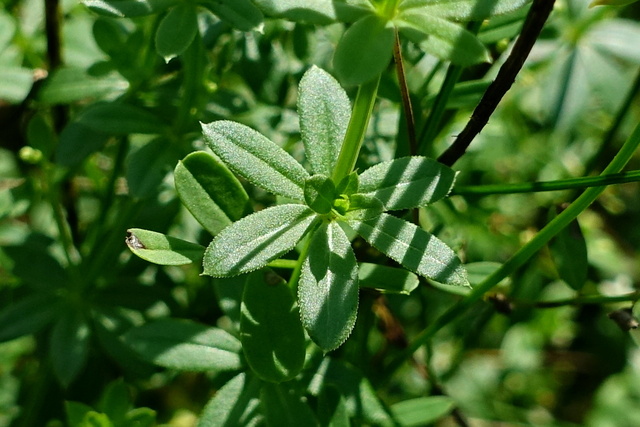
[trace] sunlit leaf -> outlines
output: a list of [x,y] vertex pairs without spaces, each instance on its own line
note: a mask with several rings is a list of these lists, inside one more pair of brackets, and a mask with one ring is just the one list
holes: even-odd
[[333,350],[342,344],[349,336],[356,320],[358,303],[358,270],[356,260],[349,241],[344,232],[336,222],[330,222],[322,225],[313,235],[308,256],[303,265],[298,288],[298,298],[303,325],[312,339],[325,351]]
[[317,216],[308,206],[295,204],[288,204],[271,207],[245,217],[226,228],[216,236],[207,249],[204,258],[204,274],[216,277],[224,277],[236,275],[252,271],[264,266],[269,262],[292,249],[312,225]]
[[372,245],[406,268],[423,276],[445,284],[469,286],[466,273],[459,259],[449,247],[434,236],[422,229],[408,222],[384,213],[376,219],[368,221],[348,221],[349,225]]
[[198,261],[204,256],[205,247],[160,233],[142,229],[134,228],[127,230],[128,234],[126,241],[127,245],[133,253],[141,258],[153,263],[163,265],[183,265]]
[[418,427],[432,424],[452,411],[455,406],[455,401],[447,396],[428,396],[399,402],[391,406],[391,411],[397,421],[404,427]]
[[305,149],[305,154],[313,173],[331,176],[342,144],[351,112],[350,102],[345,92],[335,79],[330,74],[313,65],[304,75],[299,84],[298,109],[302,139]]
[[305,169],[289,154],[270,140],[254,130],[238,123],[227,121],[220,121],[207,124],[202,124],[203,134],[208,145],[233,171],[255,184],[275,194],[302,201],[304,197],[303,189],[305,180],[310,176]]

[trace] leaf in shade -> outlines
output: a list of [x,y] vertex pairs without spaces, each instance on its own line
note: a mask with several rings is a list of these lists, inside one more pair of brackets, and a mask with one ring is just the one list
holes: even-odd
[[177,164],[175,169],[174,178],[176,190],[182,202],[201,225],[214,236],[234,221],[239,219],[250,210],[248,195],[238,180],[218,159],[203,151],[199,151],[190,154]]
[[397,403],[391,406],[391,411],[397,421],[403,426],[420,426],[431,425],[451,412],[455,407],[455,401],[447,396],[430,396],[406,400]]
[[294,378],[302,369],[305,358],[305,337],[298,310],[291,290],[283,279],[270,269],[263,269],[250,274],[245,286],[241,308],[240,337],[243,347],[243,351],[250,367],[257,376],[266,381],[278,383]]
[[491,62],[491,58],[487,50],[477,37],[460,25],[439,17],[421,13],[416,13],[412,10],[398,14],[394,21],[400,31],[413,41],[419,44],[422,49],[444,60],[448,60],[463,67],[484,62]]
[[165,123],[158,117],[152,113],[142,108],[127,104],[116,102],[104,103],[93,104],[78,115],[76,122],[93,130],[112,135],[143,134],[158,134],[163,133],[166,129]]
[[269,262],[292,249],[310,228],[318,216],[308,206],[296,204],[288,204],[271,207],[245,217],[226,228],[215,237],[205,252],[204,261],[204,274],[216,277],[228,277],[252,271],[264,266]]
[[383,213],[376,219],[368,221],[348,221],[349,225],[369,243],[406,268],[430,279],[446,284],[454,285],[469,286],[466,273],[459,259],[447,245],[426,231],[412,224],[388,214]]
[[86,363],[89,348],[90,328],[83,315],[77,310],[68,309],[62,314],[53,327],[50,338],[50,354],[53,371],[63,387],[67,387],[77,376]]
[[560,278],[568,284],[573,290],[580,291],[586,283],[588,275],[588,256],[586,243],[578,221],[574,220],[565,228],[558,233],[550,243],[550,250]]
[[393,27],[383,19],[373,14],[364,17],[355,22],[345,33],[337,45],[333,60],[336,73],[343,85],[348,86],[357,85],[369,82],[386,69],[391,59],[395,36]]
[[310,427],[317,427],[318,423],[313,412],[304,398],[301,393],[295,390],[287,383],[279,384],[265,383],[261,390],[260,397],[260,401],[266,420],[266,426],[291,427],[297,427],[301,426]]
[[241,31],[251,31],[256,30],[261,31],[263,23],[263,16],[261,11],[249,0],[204,0],[199,2],[222,20],[231,26]]
[[308,256],[303,264],[298,289],[298,298],[303,325],[315,343],[324,350],[329,351],[339,347],[348,337],[355,323],[358,304],[358,269],[355,257],[348,239],[344,232],[337,223],[332,221],[321,226],[313,235]]
[[128,235],[125,240],[126,244],[133,253],[139,257],[153,263],[161,265],[182,265],[201,260],[205,250],[203,246],[159,233],[142,229],[134,228],[127,230]]
[[170,10],[161,21],[156,32],[155,39],[155,45],[157,53],[164,58],[166,62],[182,53],[187,49],[194,39],[198,30],[197,13],[195,4],[185,2],[179,4]]
[[197,427],[223,427],[246,426],[259,426],[264,419],[259,409],[260,399],[259,400],[261,381],[247,373],[243,372],[232,379],[216,392],[214,396],[206,405],[202,413],[198,422]]
[[375,289],[383,293],[395,293],[408,295],[419,286],[419,281],[418,276],[408,270],[401,268],[396,268],[377,264],[367,263],[359,263],[359,287],[370,288]]
[[123,340],[141,357],[145,360],[163,367],[184,371],[223,371],[236,370],[242,368],[241,355],[241,344],[237,339],[222,329],[210,327],[189,321],[168,318],[154,321],[130,330],[123,335]]
[[303,184],[309,176],[305,169],[288,153],[264,136],[249,127],[231,121],[219,121],[207,124],[202,124],[203,133],[207,145],[235,172],[255,184],[275,194],[301,201],[304,200]]
[[180,0],[82,0],[83,4],[93,11],[101,15],[115,17],[135,17],[148,15],[160,12],[180,2]]
[[69,103],[89,98],[100,98],[107,95],[121,94],[129,88],[129,83],[117,73],[113,73],[106,76],[96,77],[89,75],[85,69],[76,67],[66,67],[55,70],[44,82],[42,88],[38,92],[38,100],[43,103],[52,105]]
[[489,1],[467,0],[449,0],[445,1],[415,0],[403,0],[399,6],[399,12],[408,11],[420,14],[439,17],[461,22],[483,20],[494,16],[512,12],[526,5],[531,0],[493,0]]
[[336,197],[336,190],[332,180],[326,176],[322,175],[314,175],[305,181],[304,192],[306,204],[317,213],[322,214],[326,214],[330,212],[333,207],[333,204]]
[[0,342],[8,341],[26,335],[36,333],[50,323],[63,312],[64,307],[60,299],[53,295],[48,293],[34,293],[3,308],[0,312]]

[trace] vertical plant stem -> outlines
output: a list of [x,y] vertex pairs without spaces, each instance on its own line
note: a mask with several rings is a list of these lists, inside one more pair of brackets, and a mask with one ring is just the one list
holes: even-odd
[[[545,226],[539,233],[519,250],[497,270],[477,286],[473,290],[469,295],[448,310],[411,342],[407,349],[390,361],[387,372],[391,373],[401,365],[406,358],[410,356],[420,347],[433,337],[435,333],[454,320],[469,308],[502,280],[514,272],[528,260],[550,240],[564,228],[591,204],[606,187],[590,187],[566,209]],[[640,144],[640,122],[621,149],[604,171],[603,174],[617,173],[624,167]]]
[[47,43],[47,54],[50,71],[57,68],[62,64],[61,43],[60,17],[59,0],[45,0],[45,28]]
[[377,77],[359,87],[351,116],[345,137],[333,174],[332,178],[335,183],[338,183],[352,171],[355,165],[363,140],[371,115],[375,101],[380,80],[380,74]]
[[396,72],[400,89],[404,113],[405,113],[409,146],[409,153],[413,156],[417,154],[417,145],[415,127],[415,121],[408,87],[405,74],[399,36],[397,29],[395,33],[394,54],[394,58],[396,66]]
[[489,87],[478,104],[466,126],[453,143],[437,160],[446,165],[451,166],[464,154],[474,138],[484,127],[495,110],[498,104],[514,82],[540,33],[552,10],[555,0],[534,0],[525,20],[522,30],[509,56],[500,69],[496,78]]

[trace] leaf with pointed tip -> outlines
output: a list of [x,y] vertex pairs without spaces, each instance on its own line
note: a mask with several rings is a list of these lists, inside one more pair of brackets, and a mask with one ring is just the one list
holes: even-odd
[[161,265],[183,265],[198,261],[202,259],[205,249],[203,246],[159,233],[142,229],[134,228],[127,230],[128,235],[125,240],[129,248],[134,254],[143,259],[150,262]]
[[261,30],[263,22],[263,16],[261,11],[249,0],[204,0],[199,2],[222,20],[231,26],[241,31],[246,31]]
[[298,310],[291,290],[283,279],[270,269],[263,269],[250,274],[244,289],[241,308],[240,337],[247,362],[255,374],[263,380],[277,383],[293,379],[302,369],[305,358],[305,337]]
[[303,263],[298,290],[298,298],[303,325],[315,343],[327,352],[340,346],[349,336],[356,320],[358,303],[358,269],[355,257],[348,239],[344,232],[336,222],[332,221],[321,226],[313,235],[308,257]]
[[239,220],[250,208],[248,195],[236,177],[218,159],[203,150],[189,154],[175,167],[174,178],[176,189],[181,201],[201,225],[214,236],[234,221]]
[[216,392],[214,396],[206,405],[198,422],[197,427],[222,427],[245,426],[255,426],[260,425],[263,417],[259,409],[259,401],[260,387],[262,383],[259,379],[242,372],[228,382]]
[[157,53],[167,61],[181,54],[187,49],[194,39],[198,30],[197,13],[195,4],[184,2],[171,9],[162,20],[159,25],[155,35],[155,45]]
[[148,15],[160,12],[180,2],[180,0],[83,0],[82,3],[93,11],[101,15],[113,17],[135,17]]
[[403,157],[375,165],[364,171],[359,177],[360,181],[359,192],[374,197],[382,202],[386,210],[399,210],[425,206],[438,200],[448,195],[454,184],[456,173],[450,168],[432,159],[424,157]]
[[336,80],[325,71],[313,65],[303,76],[299,85],[298,110],[302,140],[305,148],[305,154],[314,174],[320,174],[331,176],[345,135],[351,112],[350,102],[345,92]]
[[422,49],[441,59],[450,61],[458,65],[467,66],[484,62],[491,62],[491,58],[487,50],[477,37],[460,25],[439,17],[416,12],[412,9],[401,13],[393,21],[402,33],[406,35],[413,41],[419,44]]
[[202,124],[203,134],[208,146],[235,172],[253,183],[275,194],[300,201],[304,201],[304,182],[309,176],[308,172],[291,156],[280,147],[256,131],[244,125],[229,121],[218,121],[207,124]]
[[348,224],[370,244],[406,268],[430,279],[446,284],[454,285],[469,286],[466,273],[459,259],[452,250],[443,242],[424,230],[412,224],[388,214],[383,213],[376,219],[368,221],[348,221]]
[[341,82],[346,86],[357,85],[369,82],[386,69],[391,59],[395,36],[393,27],[375,13],[364,17],[355,22],[345,33],[337,45],[333,59],[335,70]]
[[269,262],[292,249],[309,229],[318,217],[308,206],[296,204],[287,204],[268,208],[243,218],[225,229],[215,237],[205,252],[204,261],[204,274],[216,277],[228,277],[252,271],[264,266]]
[[377,264],[367,263],[359,263],[359,286],[362,288],[370,288],[375,289],[383,293],[394,293],[407,295],[417,288],[419,284],[418,276],[411,272],[405,269],[386,266]]
[[399,6],[399,11],[409,10],[413,13],[417,13],[431,16],[435,16],[452,20],[464,22],[469,21],[480,21],[494,16],[512,12],[526,5],[531,0],[493,0],[489,1],[467,0],[449,0],[445,1],[433,0],[403,0]]
[[122,338],[131,348],[145,360],[163,367],[185,371],[223,371],[236,370],[242,367],[241,354],[241,344],[239,340],[222,329],[206,326],[190,321],[167,318],[154,321],[132,329],[125,333]]

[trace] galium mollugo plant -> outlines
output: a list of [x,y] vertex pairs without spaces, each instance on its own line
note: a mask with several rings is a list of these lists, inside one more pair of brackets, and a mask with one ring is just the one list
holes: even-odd
[[300,316],[304,327],[314,342],[325,351],[336,349],[347,339],[355,323],[358,303],[358,264],[348,237],[349,229],[361,236],[370,244],[412,272],[441,283],[468,286],[466,273],[458,257],[446,244],[421,228],[386,212],[423,207],[447,196],[454,184],[456,172],[430,158],[416,156],[399,158],[372,166],[359,174],[353,170],[341,177],[335,173],[345,167],[338,164],[351,114],[350,100],[336,80],[326,72],[314,66],[305,73],[299,85],[298,109],[302,139],[310,172],[278,145],[254,130],[242,124],[224,120],[202,125],[204,138],[209,148],[234,172],[250,182],[290,201],[250,214],[222,228],[204,252],[203,261],[203,274],[220,278],[236,276],[263,268],[301,243],[300,255],[289,283],[297,288]]

